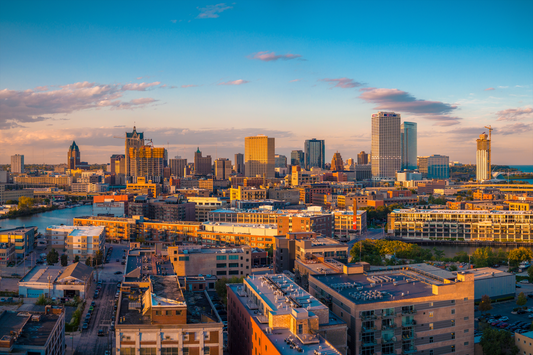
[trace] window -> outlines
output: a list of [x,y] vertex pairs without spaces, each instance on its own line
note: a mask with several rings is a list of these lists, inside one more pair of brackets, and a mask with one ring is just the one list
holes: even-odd
[[468,297],[466,297],[465,296],[464,301],[468,301]]
[[434,314],[434,312],[429,312],[429,317],[432,318]]
[[172,311],[168,310],[166,312],[166,316],[171,316],[172,315]]
[[464,332],[464,333],[468,333],[469,331],[469,329],[465,329]]
[[433,330],[433,323],[429,323],[429,329],[432,330]]
[[189,341],[189,332],[185,332],[184,334],[183,332],[183,341]]
[[451,312],[452,315],[455,314],[455,309],[452,309]]
[[451,338],[452,340],[455,339],[455,333],[451,333]]
[[217,271],[217,276],[223,275],[227,275],[226,271]]
[[433,355],[434,353],[433,349],[432,349],[429,351],[429,355]]
[[451,304],[455,304],[455,300],[451,300]]
[[187,256],[180,256],[179,259],[179,261],[189,261],[189,257]]
[[135,348],[121,348],[121,354],[128,355],[135,355],[136,353]]
[[455,352],[455,345],[452,345],[451,348],[451,352]]
[[216,258],[216,260],[226,260],[226,255],[217,255]]
[[432,336],[430,337],[429,338],[429,343],[433,343],[434,341],[434,337]]
[[156,311],[155,314],[156,312],[156,316],[160,316],[161,315],[161,311]]
[[231,270],[227,273],[230,275],[237,275],[239,274],[239,270]]
[[[179,348],[161,348],[161,355],[178,355],[179,353]],[[121,352],[122,354],[122,351]]]
[[210,339],[210,332],[205,332],[204,335],[204,339],[205,341],[209,341]]
[[455,326],[455,320],[451,320],[451,326]]
[[156,355],[157,351],[156,352],[156,348],[140,348],[140,355]]
[[229,266],[230,268],[235,267],[239,267],[239,263],[229,263]]
[[227,264],[223,263],[217,263],[216,266],[218,268],[225,268]]
[[468,320],[470,318],[468,317],[464,317],[464,320]]
[[239,260],[239,255],[229,255],[228,258],[230,260]]
[[174,257],[174,261],[178,261],[178,259]]
[[210,347],[204,347],[204,354],[206,355],[210,355]]
[[469,345],[469,342],[464,342],[465,347],[466,346]]
[[178,310],[174,312],[176,313],[175,314],[179,316],[183,314],[183,311],[182,310]]
[[183,355],[189,355],[189,348],[183,348]]

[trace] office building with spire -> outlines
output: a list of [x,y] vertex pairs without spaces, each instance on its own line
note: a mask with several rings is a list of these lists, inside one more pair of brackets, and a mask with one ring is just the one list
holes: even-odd
[[331,164],[331,170],[334,171],[344,171],[344,165],[343,160],[340,153],[337,151],[338,152],[334,153]]
[[400,131],[401,115],[393,112],[380,112],[372,115],[371,154],[371,160],[372,178],[377,180],[384,179],[394,179],[397,171],[401,169],[401,152]]
[[275,138],[270,138],[264,135],[245,137],[245,173],[246,177],[254,177],[258,176],[268,178],[275,178]]
[[72,169],[70,170],[76,169],[76,167],[80,165],[80,150],[74,140],[69,148],[69,149],[67,157],[67,161],[68,169]]
[[324,169],[325,165],[325,140],[318,140],[315,138],[305,141],[304,145],[305,157],[305,169],[309,170],[314,167],[318,167],[319,168]]
[[194,174],[198,176],[204,176],[212,174],[212,159],[210,155],[203,157],[201,152],[198,147],[196,152],[194,154]]
[[144,144],[144,133],[136,131],[135,125],[131,133],[126,132],[125,137],[125,170],[126,176],[135,176],[131,163],[130,148],[141,148]]
[[417,165],[417,123],[411,122],[403,122],[401,125],[401,133],[400,131],[401,139],[401,159],[402,169],[412,170],[416,169]]
[[488,138],[487,134],[483,133],[479,137],[476,141],[477,142],[476,161],[476,180],[479,181],[487,180],[491,179],[489,162],[490,148],[491,141]]

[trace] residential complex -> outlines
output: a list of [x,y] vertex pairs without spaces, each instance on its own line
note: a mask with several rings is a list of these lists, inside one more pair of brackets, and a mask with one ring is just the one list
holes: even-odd
[[15,243],[9,242],[4,242],[0,243],[0,265],[1,267],[5,267],[9,265],[15,264],[17,260]]
[[18,260],[22,259],[30,253],[34,248],[35,239],[36,227],[19,227],[16,228],[0,230],[0,243],[7,243],[14,244],[15,246],[16,257]]
[[84,262],[87,258],[95,258],[98,251],[102,252],[103,256],[105,245],[106,234],[105,236],[105,227],[101,226],[68,226],[63,225],[59,226],[51,226],[47,228],[47,233],[49,236],[52,246],[66,249],[69,259],[72,260],[77,256]]
[[533,211],[506,211],[484,210],[428,210],[403,209],[394,211],[388,215],[388,233],[398,237],[416,239],[441,239],[445,240],[453,239],[469,241],[479,240],[496,241],[533,241]]
[[347,267],[343,273],[309,275],[309,293],[330,307],[332,311],[348,325],[348,355],[392,354],[441,354],[454,353],[464,355],[474,353],[474,275],[460,273],[455,275],[450,272],[425,264],[415,264],[365,270],[359,266]]
[[401,169],[414,170],[417,166],[417,123],[413,122],[403,122],[400,127],[401,151]]
[[275,138],[270,138],[264,135],[257,135],[259,136],[245,137],[245,173],[247,177],[257,177],[255,176],[270,178],[275,178]]
[[393,112],[380,112],[376,114],[372,114],[371,152],[372,177],[375,179],[394,179],[396,173],[401,167],[401,148],[400,129],[401,115]]
[[216,210],[223,208],[229,207],[229,201],[218,197],[187,197],[188,202],[194,203],[195,217],[195,221],[200,222],[204,222],[208,220],[208,212]]

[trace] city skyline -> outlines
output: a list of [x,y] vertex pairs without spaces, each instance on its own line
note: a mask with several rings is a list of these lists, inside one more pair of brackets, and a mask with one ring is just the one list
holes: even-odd
[[[65,151],[74,140],[83,152],[83,161],[106,164],[112,154],[123,154],[124,141],[112,138],[130,131],[134,125],[159,147],[167,149],[169,157],[179,155],[191,161],[196,147],[214,158],[230,158],[244,151],[244,137],[262,134],[276,139],[276,153],[289,157],[292,150],[303,150],[305,139],[325,139],[327,163],[338,150],[344,159],[355,158],[360,151],[370,152],[371,115],[381,110],[398,112],[404,121],[418,123],[418,156],[447,155],[453,162],[476,163],[476,140],[488,124],[493,126],[492,164],[533,164],[533,67],[532,25],[526,16],[533,11],[533,3],[524,1],[508,2],[462,4],[460,13],[452,6],[431,10],[390,3],[383,8],[373,4],[346,4],[341,13],[337,7],[303,8],[295,4],[267,3],[237,3],[215,4],[194,2],[166,5],[163,9],[145,8],[140,12],[109,3],[106,13],[90,9],[33,3],[30,9],[18,3],[4,4],[0,19],[4,50],[0,54],[0,164],[9,164],[11,155],[24,154],[26,163],[65,163]],[[375,26],[375,21],[388,17],[389,26]],[[437,25],[453,17],[454,27]]]

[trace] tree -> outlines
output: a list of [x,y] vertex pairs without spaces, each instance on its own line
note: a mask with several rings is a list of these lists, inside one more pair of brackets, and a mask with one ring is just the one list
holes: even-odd
[[243,283],[244,277],[240,277],[234,276],[229,279],[225,278],[218,279],[215,283],[215,290],[220,299],[225,303],[223,304],[227,304],[227,289],[226,285],[228,284]]
[[456,265],[454,264],[450,266],[449,269],[451,271],[457,271],[458,269]]
[[509,259],[512,266],[518,266],[521,262],[526,261],[530,261],[533,257],[533,251],[530,249],[523,247],[519,247],[521,248],[514,249],[508,252],[508,259]]
[[463,201],[463,197],[461,196],[457,196],[456,199],[457,202],[459,202]]
[[77,254],[74,259],[74,263],[76,263],[80,261],[80,258]]
[[44,294],[40,294],[42,295],[39,295],[38,299],[35,304],[38,305],[47,305],[47,303],[48,303],[46,298],[45,298]]
[[35,202],[36,201],[32,198],[24,196],[20,196],[19,199],[18,204],[19,210],[26,210],[32,208]]
[[520,294],[518,296],[516,303],[519,306],[524,306],[527,302],[527,298],[523,292],[520,292]]
[[454,261],[465,263],[469,262],[469,257],[467,253],[463,251],[456,253],[456,256],[452,259],[454,259]]
[[489,296],[488,295],[484,295],[483,294],[482,299],[479,305],[479,310],[482,312],[486,312],[492,309],[493,308],[491,305],[491,300]]
[[87,257],[86,261],[85,262],[86,265],[89,266],[93,266],[92,263],[91,257]]
[[53,248],[47,255],[46,259],[48,264],[48,265],[52,265],[58,262],[59,260],[59,253]]
[[503,330],[499,330],[488,327],[483,331],[482,337],[480,343],[483,349],[483,353],[486,355],[518,355],[519,350],[515,343],[511,333],[507,331]]
[[61,257],[61,264],[64,268],[65,267],[68,265],[68,256],[66,254],[62,254]]
[[529,267],[527,272],[528,274],[530,284],[531,283],[533,283],[533,266],[532,266],[530,267]]
[[103,252],[101,250],[97,250],[95,258],[96,260],[96,265],[101,265],[103,262]]
[[433,249],[433,252],[437,261],[440,261],[444,255],[444,251],[438,249],[437,250],[435,246]]

